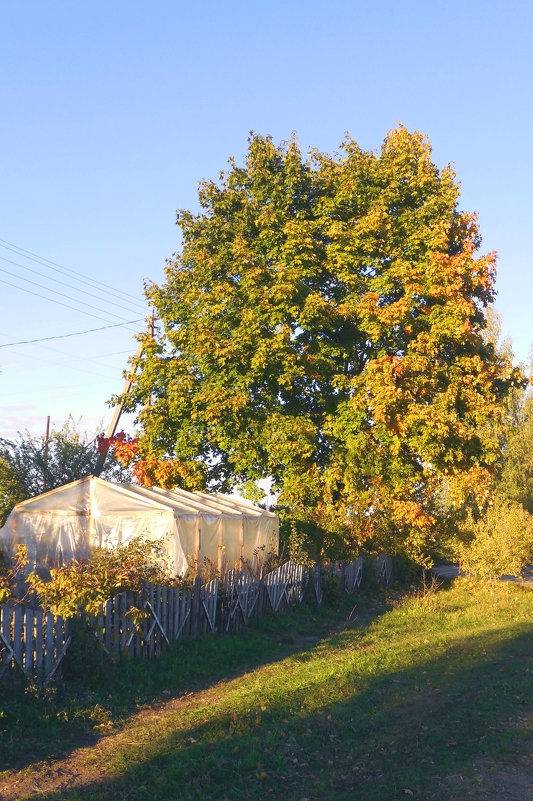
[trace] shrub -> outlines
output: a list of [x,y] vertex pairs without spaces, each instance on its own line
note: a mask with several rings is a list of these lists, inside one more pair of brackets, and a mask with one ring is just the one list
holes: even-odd
[[56,615],[71,616],[83,613],[97,614],[99,605],[116,595],[126,590],[138,590],[144,580],[160,584],[172,584],[176,582],[176,578],[170,574],[166,557],[161,542],[154,542],[139,536],[129,542],[112,550],[104,549],[95,549],[90,559],[74,561],[50,571],[51,579],[44,582],[36,573],[31,573],[28,578],[29,585],[37,594],[42,604]]
[[475,523],[471,517],[464,526],[465,541],[460,548],[460,566],[466,572],[477,575],[493,587],[495,581],[505,574],[520,576],[524,565],[533,559],[533,516],[526,511],[521,504],[497,496],[483,517]]

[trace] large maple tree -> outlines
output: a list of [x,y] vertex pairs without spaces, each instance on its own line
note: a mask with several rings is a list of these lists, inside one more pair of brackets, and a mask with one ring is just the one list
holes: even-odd
[[441,523],[444,494],[447,506],[485,497],[499,452],[498,437],[502,397],[522,380],[519,372],[482,337],[486,308],[494,296],[495,254],[477,255],[480,239],[475,216],[458,209],[459,188],[452,168],[436,168],[428,139],[399,126],[387,136],[379,153],[364,151],[349,137],[334,156],[313,151],[304,158],[295,140],[276,146],[270,137],[251,135],[244,165],[231,161],[218,182],[203,182],[199,189],[200,212],[178,212],[183,245],[167,266],[165,283],[149,287],[148,296],[160,323],[160,333],[147,340],[142,363],[127,404],[139,414],[140,438],[128,453],[142,479],[192,488],[253,487],[258,479],[270,476],[282,504],[303,520],[311,521],[357,545],[369,537],[394,550],[403,548],[422,562]]

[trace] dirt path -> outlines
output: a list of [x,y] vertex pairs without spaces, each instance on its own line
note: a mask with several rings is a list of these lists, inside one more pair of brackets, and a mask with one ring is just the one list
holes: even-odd
[[[0,775],[0,800],[5,801],[19,801],[26,798],[35,798],[50,793],[58,794],[78,789],[90,790],[92,785],[96,788],[115,778],[114,773],[105,767],[108,756],[123,748],[138,748],[157,733],[162,718],[182,715],[185,710],[214,703],[219,693],[213,688],[209,690],[170,699],[164,704],[141,710],[129,720],[122,731],[102,737],[96,744],[77,748],[65,757],[37,762],[20,772],[10,771]],[[474,799],[478,801],[533,801],[533,759],[526,758],[520,763],[479,761],[474,766],[475,782],[458,774],[443,779],[444,786],[449,787],[449,799]]]
[[[504,761],[498,762],[478,762],[474,764],[474,773],[477,781],[474,786],[461,775],[450,776],[445,780],[445,784],[449,789],[449,799],[464,799],[473,798],[477,801],[533,801],[533,759],[524,759],[520,764],[513,764]],[[486,789],[480,789],[484,785]]]
[[115,777],[114,773],[106,768],[107,758],[121,749],[128,750],[139,748],[157,734],[162,720],[182,715],[185,710],[214,703],[219,696],[220,688],[214,687],[209,689],[172,698],[168,702],[143,709],[131,717],[120,731],[104,736],[95,743],[76,748],[67,755],[60,758],[36,762],[20,771],[6,771],[0,774],[0,801],[17,801],[22,798],[63,791],[105,783],[106,779],[111,779]]

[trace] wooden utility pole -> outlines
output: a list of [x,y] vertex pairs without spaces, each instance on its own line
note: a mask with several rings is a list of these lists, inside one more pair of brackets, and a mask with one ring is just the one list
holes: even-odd
[[[132,363],[132,367],[129,372],[124,384],[121,395],[121,399],[115,408],[111,422],[106,433],[106,438],[108,441],[115,435],[118,425],[119,420],[123,410],[125,396],[129,393],[144,347],[144,343],[140,341]],[[109,444],[99,455],[94,470],[94,476],[99,476],[102,472],[109,449]],[[154,334],[154,316],[153,314],[148,318],[147,325],[147,336],[153,340]]]

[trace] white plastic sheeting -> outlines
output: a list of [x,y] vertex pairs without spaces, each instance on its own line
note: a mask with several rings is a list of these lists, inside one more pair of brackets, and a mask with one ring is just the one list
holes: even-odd
[[218,571],[247,566],[254,569],[272,554],[277,554],[279,523],[277,516],[254,505],[246,500],[216,493],[193,493],[178,489],[147,488],[132,484],[116,484],[91,476],[56,489],[18,504],[14,508],[0,532],[0,550],[13,554],[17,544],[26,544],[31,567],[42,572],[57,564],[66,563],[73,559],[88,558],[94,547],[112,548],[127,543],[136,536],[162,541],[175,575],[184,575],[189,568],[202,568],[208,563]]

